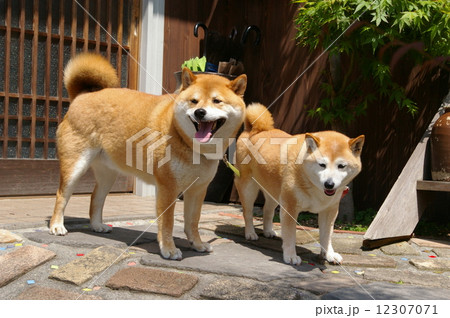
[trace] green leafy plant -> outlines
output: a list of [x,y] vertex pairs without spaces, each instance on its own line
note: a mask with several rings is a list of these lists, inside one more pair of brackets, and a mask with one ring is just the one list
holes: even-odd
[[205,71],[206,62],[206,57],[204,56],[201,58],[196,57],[185,61],[181,66],[181,70],[182,69],[185,67],[186,67],[192,71],[203,72]]
[[349,123],[366,112],[367,107],[376,100],[386,98],[413,115],[418,111],[417,104],[406,96],[404,87],[394,81],[391,70],[400,62],[413,66],[432,61],[434,63],[442,66],[448,63],[450,54],[450,1],[446,0],[296,0],[292,1],[300,5],[295,20],[297,27],[297,40],[299,45],[308,47],[312,50],[321,49],[329,53],[322,86],[324,97],[316,107],[309,110],[309,114],[318,117],[326,123]]

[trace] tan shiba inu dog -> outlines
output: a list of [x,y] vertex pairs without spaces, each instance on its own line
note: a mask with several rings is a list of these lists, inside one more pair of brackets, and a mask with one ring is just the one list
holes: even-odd
[[274,128],[273,118],[264,106],[254,103],[246,109],[245,130],[237,140],[236,161],[241,177],[235,177],[235,182],[243,208],[245,223],[245,235],[247,240],[258,240],[253,225],[253,205],[259,190],[263,191],[266,200],[263,209],[264,236],[271,237],[276,235],[272,228],[274,209],[280,204],[283,257],[285,262],[297,265],[301,263],[301,258],[296,255],[296,222],[299,212],[306,211],[318,213],[320,234],[321,256],[329,262],[342,263],[342,257],[334,252],[331,242],[331,237],[335,220],[338,214],[339,203],[345,187],[361,170],[360,156],[364,141],[364,135],[351,139],[344,135],[334,131],[330,131],[293,135]]
[[[234,137],[243,121],[245,104],[242,98],[247,84],[246,76],[242,75],[231,81],[216,75],[194,75],[187,68],[182,71],[182,84],[178,94],[157,96],[119,87],[119,80],[115,71],[108,61],[99,55],[91,54],[81,54],[70,61],[66,68],[64,81],[72,104],[57,130],[58,152],[60,163],[60,184],[57,194],[54,212],[50,222],[50,234],[65,235],[67,231],[63,223],[64,210],[78,180],[91,167],[95,175],[96,185],[92,195],[89,215],[92,229],[97,232],[110,232],[111,228],[102,223],[102,211],[105,199],[119,172],[134,175],[157,186],[156,210],[158,218],[158,239],[162,256],[171,259],[181,259],[182,253],[175,245],[172,236],[174,220],[174,202],[180,193],[184,193],[185,232],[194,249],[200,252],[212,250],[209,244],[202,242],[198,230],[201,208],[208,185],[213,178],[218,166],[218,160],[207,160],[205,153],[216,151],[217,142],[223,142],[223,149],[227,149],[229,138]],[[198,162],[194,165],[195,156]]]

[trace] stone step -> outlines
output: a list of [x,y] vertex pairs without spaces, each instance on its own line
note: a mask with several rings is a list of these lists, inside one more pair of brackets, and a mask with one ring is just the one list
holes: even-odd
[[86,255],[67,264],[52,272],[49,278],[71,283],[76,285],[80,285],[93,278],[97,274],[103,271],[115,263],[119,262],[130,255],[124,252],[124,250],[108,246],[102,246],[93,250]]
[[213,253],[201,253],[188,249],[181,248],[183,255],[183,259],[179,261],[165,260],[158,254],[149,253],[142,256],[140,264],[155,267],[166,267],[199,272],[223,275],[244,277],[266,282],[286,278],[296,278],[301,279],[323,275],[318,266],[314,265],[304,264],[296,266],[285,264],[281,253],[265,249],[261,249],[254,246],[250,246],[233,243],[225,243],[214,246]]
[[0,257],[0,288],[6,285],[11,281],[53,258],[57,255],[49,250],[29,245],[30,246],[21,247]]

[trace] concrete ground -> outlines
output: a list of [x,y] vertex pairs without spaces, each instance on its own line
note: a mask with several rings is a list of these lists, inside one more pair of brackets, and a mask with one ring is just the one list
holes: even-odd
[[[450,299],[450,243],[418,238],[369,251],[361,249],[362,235],[354,233],[334,233],[333,240],[334,249],[344,256],[343,266],[321,263],[317,256],[319,252],[318,229],[297,230],[297,250],[303,261],[299,267],[283,263],[280,238],[268,239],[261,236],[262,221],[254,220],[260,235],[259,241],[245,241],[241,206],[204,203],[200,225],[203,240],[210,242],[214,249],[213,253],[200,253],[190,250],[183,231],[183,201],[177,202],[174,235],[176,243],[183,253],[182,261],[165,260],[161,257],[156,239],[157,226],[155,222],[154,198],[124,194],[108,196],[104,211],[104,221],[113,227],[113,232],[105,234],[92,233],[88,228],[89,196],[74,196],[69,203],[66,213],[66,226],[70,233],[63,237],[49,236],[47,224],[53,211],[54,197],[0,199],[0,300],[25,299],[242,299],[330,300],[335,299],[354,300]],[[280,234],[279,225],[274,228]]]

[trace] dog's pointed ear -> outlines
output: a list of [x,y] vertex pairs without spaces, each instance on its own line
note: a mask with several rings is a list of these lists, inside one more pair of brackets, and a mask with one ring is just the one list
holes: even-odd
[[309,133],[306,133],[305,136],[305,141],[308,147],[312,152],[316,150],[319,147],[320,143],[320,138]]
[[349,146],[355,156],[359,156],[361,154],[365,139],[365,135],[361,135],[357,137],[349,140]]
[[231,82],[229,88],[234,91],[238,96],[243,97],[244,94],[247,86],[247,76],[244,74],[242,74]]
[[181,77],[182,81],[181,90],[182,91],[189,87],[196,79],[196,76],[186,67],[184,67],[182,71],[182,75]]

